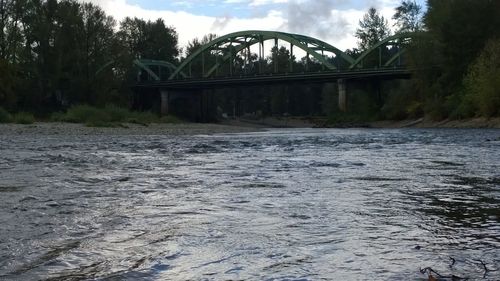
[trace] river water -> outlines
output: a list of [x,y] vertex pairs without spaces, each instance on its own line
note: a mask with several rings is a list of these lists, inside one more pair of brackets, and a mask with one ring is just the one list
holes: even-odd
[[409,129],[397,130],[360,129],[281,129],[254,133],[187,136],[116,136],[0,135],[0,280],[428,280],[418,269],[428,267],[443,275],[455,275],[476,280],[500,280],[500,130]]

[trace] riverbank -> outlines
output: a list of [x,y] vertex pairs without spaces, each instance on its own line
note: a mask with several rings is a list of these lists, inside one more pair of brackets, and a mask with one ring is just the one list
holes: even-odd
[[477,118],[457,120],[452,120],[448,119],[440,121],[435,121],[423,118],[418,119],[396,120],[390,120],[367,122],[328,123],[326,118],[304,117],[269,117],[254,120],[250,119],[233,119],[224,121],[223,124],[242,127],[269,128],[356,128],[442,128],[500,128],[500,118]]
[[357,127],[372,128],[500,128],[500,118],[478,118],[462,120],[455,120],[433,121],[423,119],[395,121],[380,121],[361,123],[325,124],[324,120],[311,118],[268,118],[256,120],[239,119],[231,120],[227,120],[218,124],[194,123],[164,123],[144,125],[124,123],[117,127],[88,127],[83,124],[52,122],[39,122],[27,125],[17,124],[0,124],[0,135],[205,135],[227,133],[236,133],[260,131],[269,128],[353,128]]
[[368,123],[370,127],[377,128],[406,128],[404,127],[413,128],[500,128],[500,118],[476,118],[457,120],[452,120],[448,119],[440,121],[436,121],[424,119],[425,118],[411,120],[393,121],[380,121],[372,122]]
[[258,131],[260,129],[253,127],[216,124],[186,123],[154,123],[146,126],[137,124],[122,124],[117,127],[88,127],[83,124],[52,122],[38,122],[30,125],[12,124],[0,124],[0,135],[205,135],[227,133],[234,133]]

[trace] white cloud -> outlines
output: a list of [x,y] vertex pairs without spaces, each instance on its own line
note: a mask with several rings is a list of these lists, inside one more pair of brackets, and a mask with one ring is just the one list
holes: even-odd
[[[119,21],[126,17],[136,17],[151,20],[162,18],[166,24],[175,28],[179,35],[179,43],[181,47],[185,47],[189,41],[195,38],[200,38],[209,33],[214,33],[220,36],[233,32],[245,30],[271,30],[298,33],[317,38],[333,45],[342,50],[356,46],[355,31],[361,18],[366,11],[353,9],[347,10],[338,10],[334,4],[342,0],[316,0],[312,1],[302,0],[252,0],[251,4],[258,5],[287,2],[287,10],[282,11],[274,10],[267,11],[264,15],[252,18],[242,18],[226,15],[218,18],[210,16],[196,15],[181,11],[155,10],[145,9],[137,5],[132,5],[123,0],[89,0],[93,3],[100,5],[106,13],[112,16]],[[379,8],[386,19],[391,20],[394,6],[384,6],[388,3],[396,0],[377,0]],[[225,0],[225,3],[238,3],[250,0]],[[321,2],[326,4],[322,7]],[[292,7],[296,10],[291,11]]]

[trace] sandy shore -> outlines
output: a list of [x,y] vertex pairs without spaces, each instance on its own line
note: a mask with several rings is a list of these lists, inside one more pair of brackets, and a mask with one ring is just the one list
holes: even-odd
[[46,123],[41,122],[28,125],[12,124],[0,124],[0,135],[91,135],[204,135],[226,133],[252,132],[262,130],[255,127],[196,123],[162,124],[150,124],[146,126],[135,124],[125,124],[120,127],[87,127],[83,124],[63,123],[58,123],[54,122]]

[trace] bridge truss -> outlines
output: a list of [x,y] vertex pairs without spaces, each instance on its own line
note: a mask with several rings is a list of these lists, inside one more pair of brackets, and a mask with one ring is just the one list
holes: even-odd
[[[305,63],[312,61],[317,64],[321,65],[321,70],[310,71],[326,73],[330,72],[341,73],[355,72],[364,73],[368,71],[373,74],[380,71],[387,75],[387,69],[397,69],[400,74],[404,61],[405,48],[411,39],[412,34],[399,34],[386,38],[356,57],[352,57],[339,49],[323,41],[307,36],[283,32],[250,30],[232,33],[215,39],[202,46],[187,58],[178,66],[165,61],[141,59],[134,60],[133,64],[147,75],[147,80],[153,82],[187,80],[198,80],[220,78],[240,78],[246,76],[297,74],[308,72],[307,68],[300,70],[293,68],[297,63],[294,56],[294,49],[299,48],[306,56]],[[285,69],[277,64],[275,59],[270,73],[263,71],[265,62],[264,54],[267,46],[269,50],[269,40],[272,48],[277,48],[285,43],[289,52],[288,61]],[[113,64],[112,60],[102,68]]]

